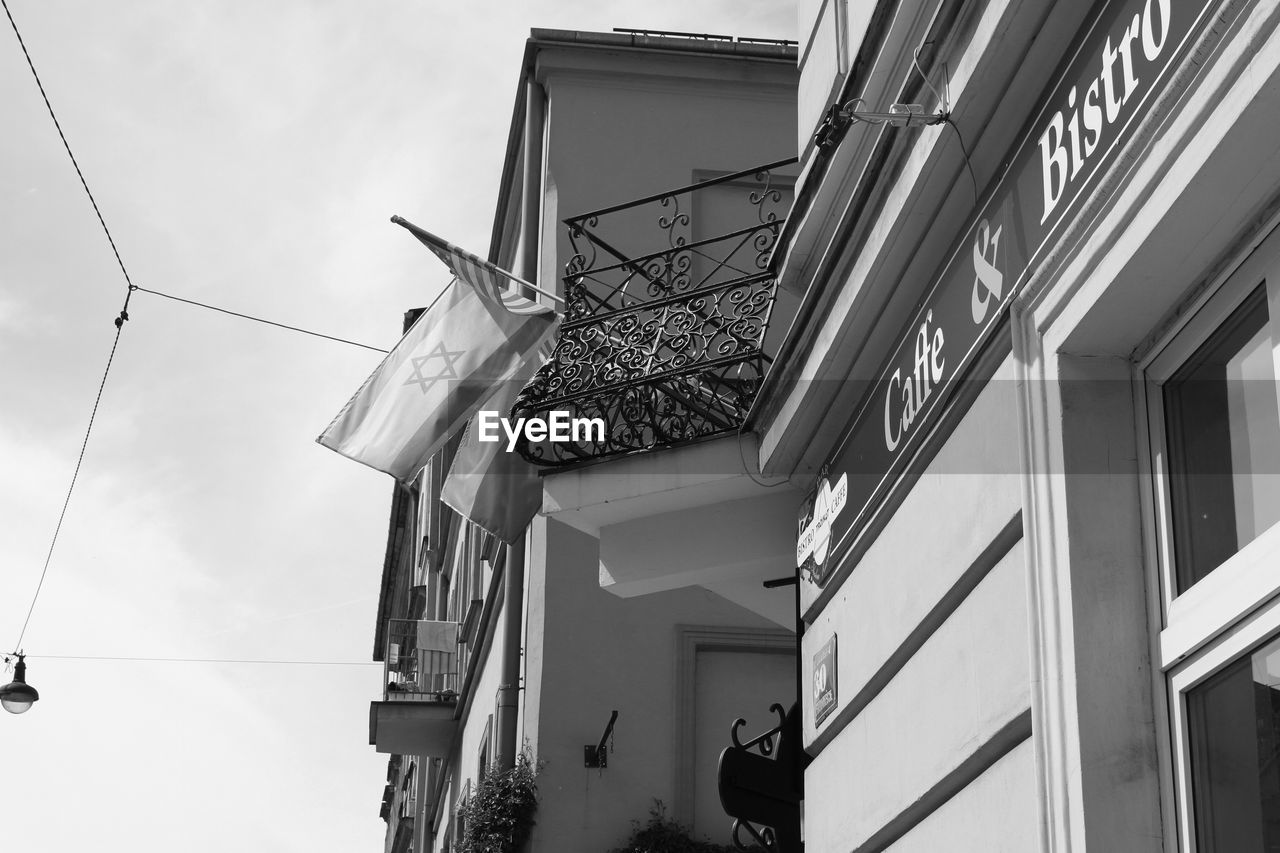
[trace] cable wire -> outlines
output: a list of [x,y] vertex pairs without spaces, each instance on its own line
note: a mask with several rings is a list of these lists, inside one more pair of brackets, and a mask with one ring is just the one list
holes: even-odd
[[939,110],[943,112],[949,112],[949,103],[944,97],[933,85],[919,63],[919,56],[926,45],[932,43],[927,41],[918,46],[913,55],[913,64],[926,87],[930,89],[933,93],[938,102]]
[[115,320],[116,332],[94,403],[75,467],[43,566],[41,574],[20,634],[16,649],[20,648],[44,582],[81,468],[96,416],[119,342],[124,323],[129,319],[127,311],[132,293],[135,288],[109,229],[76,159],[49,99],[21,33],[5,0],[0,0],[21,49],[55,127],[103,230],[127,285],[126,294],[121,312]]
[[338,337],[332,336],[242,313],[139,286],[133,286],[133,289],[146,293],[163,297],[172,300],[236,317],[328,340],[363,348],[385,354],[389,352],[388,350]]
[[26,655],[30,659],[51,659],[97,661],[130,662],[200,663],[318,666],[383,666],[383,662],[369,661],[308,661],[265,659],[223,659],[201,658],[151,657],[56,655],[43,654],[39,655]]
[[924,83],[932,92],[939,103],[939,109],[943,117],[942,121],[951,127],[955,134],[961,149],[973,188],[976,205],[980,198],[980,194],[977,182],[963,138],[958,127],[951,117],[951,109],[949,99],[949,76],[944,62],[943,67],[943,73],[945,94],[938,91],[931,82],[918,60],[923,48],[933,42],[925,41],[917,48],[913,55],[913,65]]
[[235,312],[130,284],[127,289],[125,300],[121,312],[115,320],[116,332],[92,409],[73,473],[42,569],[38,583],[21,630],[15,650],[20,649],[45,580],[60,533],[84,459],[90,437],[118,346],[124,323],[129,319],[128,314],[129,301],[134,291],[141,291],[239,317],[327,339],[386,353],[378,348]]
[[5,0],[0,0],[6,14],[54,125],[104,232],[126,282],[132,287],[131,279],[99,207],[89,187],[50,102],[21,34]]
[[140,287],[134,285],[103,215],[74,154],[53,108],[19,29],[5,0],[0,0],[50,116],[83,188],[91,204],[124,278],[130,290],[139,290],[227,314],[303,333],[384,353],[386,350],[331,336],[223,309]]
[[44,582],[85,456],[89,440],[125,322],[129,319],[127,312],[131,290],[126,295],[125,302],[120,314],[115,321],[116,331],[107,361],[91,412],[89,420],[67,492],[46,556],[37,586],[32,598],[15,650],[21,650],[22,642]]
[[129,319],[128,310],[130,299],[135,289],[212,310],[310,335],[386,353],[386,350],[235,312],[156,291],[145,289],[134,285],[108,226],[53,108],[27,47],[6,0],[0,0],[0,4],[3,8],[49,114],[109,244],[126,284],[126,294],[121,312],[115,320],[116,332],[93,406],[72,476],[45,559],[40,576],[21,630],[15,649],[20,649],[45,580],[87,449],[89,440],[125,322]]
[[978,184],[974,173],[963,137],[958,127],[948,114],[944,123],[950,126],[954,132],[959,143],[972,184],[975,198],[974,201],[975,207],[980,198]]

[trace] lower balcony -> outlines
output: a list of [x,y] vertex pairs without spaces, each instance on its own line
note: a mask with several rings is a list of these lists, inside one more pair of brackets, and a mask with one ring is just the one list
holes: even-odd
[[789,630],[795,627],[794,593],[765,588],[763,582],[794,574],[797,518],[803,495],[783,478],[763,478],[751,462],[759,458],[754,436],[732,436],[668,449],[660,454],[633,455],[607,463],[549,472],[544,478],[543,514],[598,539],[600,588],[625,598],[698,585]]
[[457,704],[457,623],[423,620],[390,620],[384,657],[384,695],[382,701],[372,701],[370,711],[370,742],[378,752],[403,755],[442,756],[446,754],[457,727],[455,716]]

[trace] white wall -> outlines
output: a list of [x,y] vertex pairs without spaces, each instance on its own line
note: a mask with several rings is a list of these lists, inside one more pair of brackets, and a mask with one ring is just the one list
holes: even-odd
[[[794,699],[794,670],[772,665],[761,679],[750,651],[727,652],[712,665],[717,682],[739,685],[732,697],[697,693],[696,661],[688,662],[688,626],[715,626],[777,646],[777,625],[699,586],[623,599],[601,589],[598,539],[560,523],[538,517],[530,529],[521,731],[540,763],[540,802],[531,851],[601,853],[624,843],[635,821],[645,821],[656,798],[666,802],[668,813],[694,819],[694,799],[711,785],[704,756],[715,751],[714,721],[731,701],[744,704],[723,721],[721,740],[727,746],[733,717]],[[786,63],[546,47],[538,55],[537,78],[547,92],[546,172],[544,180],[542,284],[559,283],[570,251],[562,218],[686,185],[711,172],[732,172],[795,156],[795,68]],[[607,770],[584,769],[583,746],[597,742],[613,710],[619,711]],[[654,218],[634,223],[636,241],[617,246],[624,251],[662,249],[663,232]],[[720,206],[699,211],[703,219],[720,219]],[[696,755],[704,760],[688,782]],[[693,725],[699,713],[707,728]]]
[[[937,853],[941,851],[981,851],[985,853],[1026,853],[1039,849],[1038,825],[1034,818],[1038,806],[1035,787],[1027,782],[1034,774],[1034,755],[1031,742],[1026,740],[998,761],[977,779],[887,848],[887,853]],[[983,815],[983,820],[974,820],[973,815]]]
[[[849,850],[870,842],[875,850],[899,838],[926,837],[945,824],[962,837],[983,838],[981,828],[1008,818],[1004,803],[987,789],[1033,781],[1026,761],[1007,762],[997,782],[979,783],[992,761],[999,762],[1030,734],[1029,639],[1025,561],[1020,529],[1021,488],[1012,359],[1007,357],[869,548],[806,633],[801,661],[806,695],[811,695],[813,655],[834,635],[837,639],[838,708],[816,729],[808,702],[804,738],[816,757],[806,774],[805,842],[820,850]],[[1012,838],[1030,837],[1036,826],[1035,810],[1025,810],[1006,828]],[[936,810],[951,797],[964,797],[970,808],[944,815]],[[989,850],[976,841],[974,847],[948,846],[946,850]]]
[[[703,740],[682,753],[676,749],[681,736],[680,655],[681,626],[721,626],[777,637],[776,625],[697,586],[624,600],[599,589],[596,539],[557,522],[537,519],[535,542],[542,542],[529,564],[530,597],[540,600],[541,626],[531,623],[526,655],[526,702],[537,705],[536,714],[526,710],[524,736],[532,746],[542,767],[539,783],[541,798],[531,851],[597,853],[623,844],[634,820],[645,821],[655,798],[665,802],[669,814],[677,813],[676,786],[683,765],[708,746]],[[787,703],[794,693],[778,695],[795,677],[778,667],[761,679],[751,655],[734,655],[716,662],[716,680],[736,682],[741,688],[735,699],[744,706],[732,714],[748,716],[757,708],[762,719],[772,701]],[[583,768],[583,746],[597,742],[613,709],[620,711],[606,770]],[[716,784],[705,777],[706,767],[696,780],[695,791]],[[732,716],[723,721],[721,744],[727,747]]]
[[[709,62],[665,71],[659,63],[618,64],[611,73],[588,75],[578,69],[558,67],[555,54],[544,57],[539,72],[549,95],[546,187],[554,194],[545,210],[550,218],[543,227],[555,229],[557,257],[543,259],[542,274],[546,282],[558,282],[572,251],[561,219],[691,184],[699,171],[733,172],[795,156],[795,71],[784,64]],[[646,207],[647,221],[636,221],[637,245],[643,243],[646,251],[657,251],[663,233]],[[626,253],[635,246],[618,245]]]
[[730,726],[739,717],[748,722],[739,732],[743,740],[757,736],[777,723],[776,715],[769,713],[769,705],[776,701],[786,706],[795,699],[795,651],[783,648],[753,653],[731,650],[710,649],[697,652],[697,676],[694,718],[694,784],[691,826],[699,836],[726,844],[732,823],[720,804],[716,770],[720,755],[730,744]]

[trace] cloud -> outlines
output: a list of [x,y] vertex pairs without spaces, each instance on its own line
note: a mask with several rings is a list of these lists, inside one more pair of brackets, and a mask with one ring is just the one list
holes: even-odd
[[[24,819],[9,826],[14,847],[62,853],[93,839],[95,850],[212,852],[245,847],[314,853],[377,847],[384,832],[376,813],[386,762],[366,744],[368,703],[379,691],[380,668],[251,667],[53,660],[43,654],[318,659],[368,658],[392,481],[313,445],[312,440],[378,362],[377,355],[134,292],[80,478],[25,642],[42,701],[22,718],[0,719],[6,735],[0,802]],[[794,9],[774,2],[507,2],[491,15],[462,4],[309,2],[182,4],[151,0],[104,4],[53,1],[11,4],[61,121],[135,284],[383,347],[397,340],[403,310],[428,303],[445,281],[440,264],[386,219],[397,212],[480,252],[486,251],[523,45],[532,26],[605,30],[615,25],[793,38]],[[9,109],[0,154],[0,394],[7,403],[0,417],[0,631],[15,641],[40,573],[115,331],[126,285],[21,56],[12,43],[0,50],[0,93]]]

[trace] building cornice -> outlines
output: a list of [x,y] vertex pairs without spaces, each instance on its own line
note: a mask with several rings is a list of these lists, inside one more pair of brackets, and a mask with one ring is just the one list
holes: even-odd
[[[526,43],[518,78],[487,259],[500,265],[507,243],[519,237],[508,228],[511,206],[520,204],[518,167],[524,143],[529,82],[537,79],[536,71],[540,52],[553,49],[572,52],[597,82],[608,69],[601,60],[608,55],[616,58],[607,64],[617,64],[617,54],[624,53],[645,56],[668,56],[694,60],[714,60],[760,66],[772,69],[795,69],[798,53],[798,46],[737,40],[727,41],[634,33],[610,33],[534,28]],[[649,77],[676,76],[655,67],[648,69]]]

